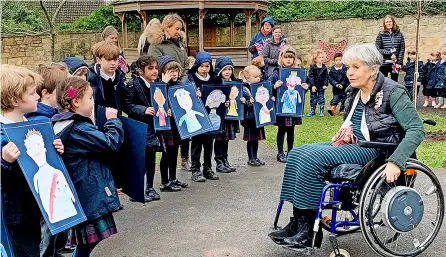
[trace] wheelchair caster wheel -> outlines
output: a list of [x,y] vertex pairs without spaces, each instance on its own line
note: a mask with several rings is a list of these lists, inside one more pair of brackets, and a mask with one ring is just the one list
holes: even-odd
[[350,255],[347,251],[343,249],[339,249],[339,251],[340,255],[336,255],[335,251],[333,251],[330,255],[330,257],[350,257]]

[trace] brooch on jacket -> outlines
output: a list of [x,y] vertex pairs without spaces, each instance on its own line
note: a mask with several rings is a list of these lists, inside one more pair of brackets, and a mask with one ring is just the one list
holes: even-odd
[[377,93],[375,97],[375,103],[374,107],[376,110],[382,105],[383,97],[383,91],[381,91]]

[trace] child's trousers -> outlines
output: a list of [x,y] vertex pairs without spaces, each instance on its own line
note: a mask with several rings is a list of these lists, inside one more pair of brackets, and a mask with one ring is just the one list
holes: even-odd
[[340,111],[343,111],[344,107],[344,105],[346,98],[346,94],[344,93],[342,94],[337,94],[333,95],[333,98],[330,103],[330,106],[337,106],[340,102],[341,104]]
[[211,163],[212,156],[214,136],[212,135],[206,135],[202,134],[200,135],[195,136],[192,138],[191,149],[191,168],[192,172],[199,171],[201,167],[201,162],[200,162],[202,147],[203,149],[203,168],[211,168],[212,166],[212,161]]
[[318,105],[323,106],[325,105],[325,94],[324,96],[325,90],[321,89],[319,89],[315,92],[312,92],[311,90],[310,99],[310,105],[312,106],[316,106],[316,104],[320,104]]

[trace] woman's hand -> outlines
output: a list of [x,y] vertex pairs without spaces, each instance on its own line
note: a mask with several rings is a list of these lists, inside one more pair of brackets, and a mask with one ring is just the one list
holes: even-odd
[[155,109],[152,107],[147,107],[145,111],[145,115],[149,115],[153,116],[155,113]]
[[386,182],[391,183],[392,183],[397,180],[401,173],[401,171],[399,167],[395,164],[392,162],[388,162],[384,171],[383,174],[386,178]]
[[64,152],[64,146],[61,140],[62,139],[55,139],[53,142],[53,144],[56,150],[59,154],[63,154]]
[[108,120],[115,118],[117,118],[118,111],[117,110],[113,108],[107,107],[105,113],[107,121]]
[[392,61],[396,61],[397,59],[396,55],[394,54],[392,54],[391,59]]
[[245,97],[241,97],[240,100],[244,105],[246,102],[246,98]]
[[167,114],[170,118],[172,116],[172,112],[170,108],[167,112]]
[[309,86],[307,83],[302,83],[301,87],[302,85],[302,89],[303,88],[306,90],[308,90]]
[[280,80],[276,81],[276,83],[274,85],[274,89],[276,89],[282,86],[283,84],[284,83]]
[[18,148],[13,142],[9,142],[9,143],[5,145],[2,149],[2,156],[1,158],[5,161],[9,163],[11,163],[15,162],[20,154],[20,152]]

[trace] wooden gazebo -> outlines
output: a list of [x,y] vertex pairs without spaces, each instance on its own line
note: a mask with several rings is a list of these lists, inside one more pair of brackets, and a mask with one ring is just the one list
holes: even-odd
[[[229,1],[221,0],[141,0],[132,1],[128,0],[122,1],[113,2],[114,12],[121,20],[123,37],[122,42],[127,58],[131,59],[137,58],[138,54],[136,49],[128,48],[127,25],[127,21],[126,17],[131,13],[137,14],[140,18],[141,22],[141,30],[143,31],[149,20],[151,15],[156,14],[166,14],[170,12],[176,13],[184,19],[186,36],[188,33],[188,26],[190,22],[190,16],[198,14],[198,46],[191,46],[187,43],[189,56],[198,50],[210,52],[214,59],[223,56],[228,56],[232,58],[235,66],[245,66],[250,60],[250,55],[246,49],[252,37],[251,24],[251,18],[255,13],[257,29],[259,31],[261,21],[266,14],[267,10],[267,1],[263,0],[256,0],[252,1],[238,0]],[[218,47],[214,46],[210,47],[204,45],[204,22],[205,14],[227,14],[230,25],[230,46]],[[245,13],[246,17],[246,40],[245,47],[234,47],[235,35],[235,18],[238,13]]]

